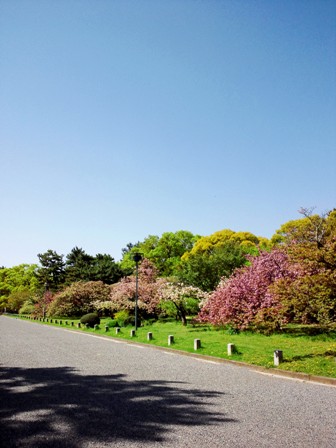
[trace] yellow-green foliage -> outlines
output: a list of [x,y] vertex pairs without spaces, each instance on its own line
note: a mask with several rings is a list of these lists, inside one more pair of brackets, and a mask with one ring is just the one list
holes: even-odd
[[322,243],[324,238],[336,233],[336,210],[332,210],[329,214],[320,216],[316,214],[314,215],[306,213],[303,218],[289,221],[283,224],[272,237],[271,240],[272,245],[289,243],[294,241],[296,244],[314,242]]
[[249,232],[236,232],[229,229],[224,229],[207,236],[201,237],[195,244],[191,251],[185,253],[182,257],[182,259],[187,260],[190,255],[203,254],[210,254],[213,249],[221,247],[228,243],[238,243],[243,250],[250,253],[256,251],[258,247],[265,249],[270,248],[270,242],[266,238],[257,236]]

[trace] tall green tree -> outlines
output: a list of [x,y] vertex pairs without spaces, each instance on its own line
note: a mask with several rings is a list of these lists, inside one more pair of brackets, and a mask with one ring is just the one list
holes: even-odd
[[123,275],[123,273],[119,265],[115,261],[113,257],[108,254],[97,254],[94,258],[91,266],[90,275],[90,279],[94,281],[101,281],[107,284],[113,284],[119,281]]
[[165,232],[158,241],[156,247],[151,250],[147,255],[148,259],[152,261],[158,270],[161,276],[168,277],[176,274],[177,268],[181,261],[181,258],[186,252],[191,251],[198,237],[188,231],[181,230],[174,233],[172,232]]
[[48,288],[52,290],[56,290],[64,283],[65,277],[65,264],[63,260],[63,255],[59,255],[54,251],[49,249],[47,252],[38,254],[38,256],[41,266],[37,270],[37,275],[41,286],[48,285]]
[[201,252],[192,253],[189,257],[183,260],[178,269],[177,275],[180,280],[185,283],[200,288],[204,291],[213,291],[217,286],[223,277],[227,278],[232,274],[235,269],[247,264],[247,260],[244,252],[239,243],[229,240],[222,245],[213,248],[209,253]]
[[84,281],[88,281],[92,278],[90,275],[94,260],[94,257],[86,253],[83,249],[76,246],[71,251],[66,257],[65,268],[65,279],[67,284],[83,280]]
[[126,272],[130,273],[134,268],[135,264],[133,260],[134,253],[139,252],[141,253],[143,257],[151,261],[158,270],[160,276],[170,276],[175,275],[182,256],[188,251],[192,249],[199,236],[195,235],[188,231],[181,230],[176,232],[164,232],[161,237],[154,235],[150,235],[142,242],[140,242],[135,245],[128,245],[129,250],[125,250],[121,264],[122,269]]
[[83,281],[101,281],[107,284],[111,284],[117,282],[122,276],[122,271],[120,267],[110,255],[106,254],[97,254],[96,256],[92,256],[86,253],[82,248],[74,247],[70,253],[66,257],[66,265],[65,270],[66,284],[70,284],[74,282]]

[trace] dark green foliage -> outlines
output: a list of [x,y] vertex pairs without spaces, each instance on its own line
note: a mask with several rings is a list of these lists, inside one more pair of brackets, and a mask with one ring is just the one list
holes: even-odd
[[65,264],[63,260],[63,255],[60,255],[50,249],[46,252],[38,255],[39,260],[41,265],[37,270],[37,275],[40,285],[49,289],[53,291],[57,290],[64,281],[64,270]]
[[81,280],[86,281],[101,281],[108,285],[116,282],[123,276],[121,270],[118,265],[110,255],[106,254],[98,254],[94,257],[86,253],[82,248],[74,247],[70,253],[66,256],[66,267],[65,271],[66,279],[66,283],[70,284]]
[[91,313],[84,315],[80,320],[80,321],[82,324],[86,324],[93,329],[96,324],[100,324],[100,320],[99,316],[95,313]]
[[66,266],[65,271],[66,279],[66,283],[69,284],[80,281],[80,280],[87,281],[91,280],[90,275],[90,271],[92,263],[94,258],[86,253],[83,249],[76,246],[71,251],[66,257]]
[[110,328],[118,327],[119,325],[118,326],[118,321],[114,319],[112,319],[106,322],[106,326]]

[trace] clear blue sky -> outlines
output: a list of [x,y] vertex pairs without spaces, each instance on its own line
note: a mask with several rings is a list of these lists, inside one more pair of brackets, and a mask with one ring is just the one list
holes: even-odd
[[159,235],[167,231],[188,230],[196,234],[207,235],[225,228],[247,231],[270,238],[281,224],[300,216],[296,211],[302,206],[316,206],[319,213],[336,207],[336,2],[332,0],[132,0],[0,0],[0,131],[1,177],[0,264],[9,267],[22,263],[38,262],[37,254],[51,249],[65,255],[76,245],[90,254],[110,253],[117,261],[127,243],[141,241],[150,234]]

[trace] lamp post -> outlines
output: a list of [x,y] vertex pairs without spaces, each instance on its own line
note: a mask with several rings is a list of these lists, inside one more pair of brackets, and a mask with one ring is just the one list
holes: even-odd
[[46,299],[47,293],[49,289],[49,285],[47,281],[46,280],[44,287],[45,285],[45,289],[43,301],[43,305],[42,309],[43,313],[43,319],[45,319],[45,313],[46,303]]
[[135,330],[137,330],[138,316],[138,265],[142,258],[141,254],[139,253],[135,253],[133,256],[133,260],[135,261],[136,265],[136,282],[135,301]]

